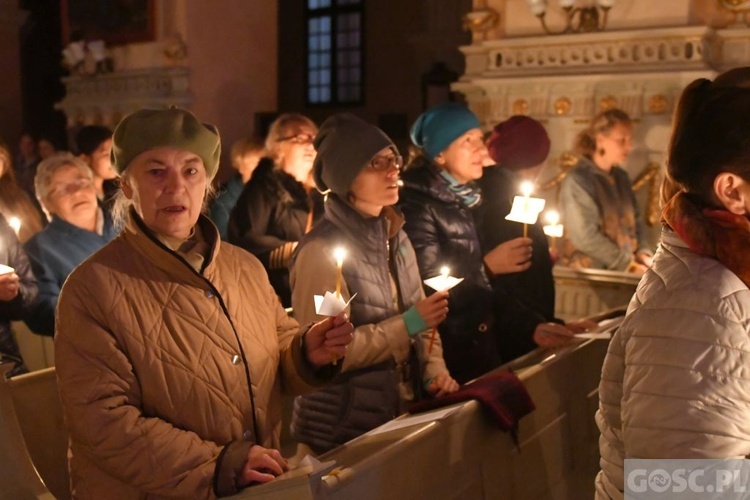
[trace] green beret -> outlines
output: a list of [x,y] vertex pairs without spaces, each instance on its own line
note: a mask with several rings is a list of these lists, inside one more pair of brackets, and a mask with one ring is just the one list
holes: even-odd
[[135,157],[148,150],[165,147],[171,147],[191,152],[199,156],[203,161],[209,181],[214,177],[218,170],[221,148],[219,133],[215,126],[202,123],[187,110],[173,107],[159,110],[142,109],[125,117],[114,130],[111,158],[113,168],[121,175]]

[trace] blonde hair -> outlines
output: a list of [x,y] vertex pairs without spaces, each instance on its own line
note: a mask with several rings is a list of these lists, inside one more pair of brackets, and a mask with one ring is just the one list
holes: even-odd
[[310,118],[298,113],[286,113],[281,115],[270,125],[268,133],[265,140],[265,151],[275,162],[278,158],[278,143],[288,135],[288,130],[294,125],[304,125],[312,128],[316,134],[318,130],[317,126]]
[[601,112],[594,117],[589,127],[580,132],[576,138],[575,147],[577,154],[591,159],[595,153],[597,148],[596,143],[596,136],[599,134],[608,134],[617,124],[623,124],[628,126],[632,125],[632,121],[628,114],[618,108],[606,110]]
[[249,154],[257,153],[263,155],[265,151],[265,142],[262,138],[252,137],[251,138],[241,139],[233,143],[230,150],[230,154],[232,166],[236,169],[238,169],[242,161],[243,157]]

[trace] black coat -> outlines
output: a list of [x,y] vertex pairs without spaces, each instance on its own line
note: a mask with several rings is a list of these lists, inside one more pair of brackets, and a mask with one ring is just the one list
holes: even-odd
[[[537,324],[554,321],[560,322],[554,318],[555,296],[552,267],[547,238],[543,231],[542,221],[538,220],[536,224],[528,226],[528,237],[532,239],[532,267],[522,272],[498,275],[491,279],[492,287],[496,294],[498,328],[504,333],[498,338],[498,347],[503,361],[510,361],[537,348],[532,337]],[[511,208],[514,197],[519,194],[520,177],[503,167],[494,166],[484,169],[483,177],[478,181],[483,193],[483,203],[473,211],[484,255],[503,242],[523,236],[523,224],[505,219]]]
[[3,362],[18,362],[10,373],[11,376],[27,371],[22,361],[20,351],[11,331],[11,321],[21,320],[29,310],[37,295],[37,283],[32,271],[28,258],[14,232],[4,217],[0,214],[0,263],[14,268],[20,279],[20,286],[18,295],[12,301],[0,301],[0,354]]
[[[263,158],[253,173],[251,179],[245,186],[229,218],[228,231],[228,241],[249,251],[258,257],[268,272],[270,281],[285,307],[291,307],[291,291],[289,285],[289,271],[286,265],[279,267],[272,265],[270,258],[273,251],[286,244],[298,242],[305,233],[311,209],[313,214],[313,223],[323,215],[323,197],[314,189],[309,195],[301,183],[288,174],[274,167],[273,161],[269,158]],[[291,247],[288,253],[291,257]]]
[[494,337],[493,292],[484,269],[482,253],[471,212],[448,187],[434,166],[423,161],[418,165],[414,165],[402,175],[404,185],[401,191],[399,204],[406,221],[404,228],[409,237],[416,252],[422,280],[439,275],[441,267],[448,266],[452,276],[465,278],[462,282],[450,291],[448,318],[439,328],[443,346],[444,356],[448,369],[457,381],[464,382],[483,374],[499,364]]

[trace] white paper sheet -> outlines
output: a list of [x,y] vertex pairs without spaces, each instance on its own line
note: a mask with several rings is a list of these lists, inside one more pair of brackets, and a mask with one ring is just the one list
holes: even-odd
[[515,196],[513,202],[510,213],[504,219],[527,224],[535,224],[539,214],[544,208],[546,200],[538,198],[519,196]]
[[345,302],[334,293],[327,291],[324,296],[316,295],[314,297],[315,308],[318,315],[327,316],[336,316],[345,310],[353,299],[356,297],[357,293],[351,296],[349,300]]
[[439,292],[442,291],[446,291],[451,289],[463,281],[464,278],[458,278],[450,276],[439,275],[434,277],[427,279],[423,281],[426,285]]
[[15,270],[14,268],[6,265],[0,264],[0,275],[9,274],[9,273],[13,273]]

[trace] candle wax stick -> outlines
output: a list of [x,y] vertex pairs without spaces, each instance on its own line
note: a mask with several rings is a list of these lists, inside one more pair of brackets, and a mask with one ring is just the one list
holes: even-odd
[[431,354],[432,349],[437,331],[437,327],[433,327],[431,331],[430,340],[428,350],[428,354]]
[[525,222],[523,225],[523,237],[526,238],[528,233],[528,230],[527,225]]

